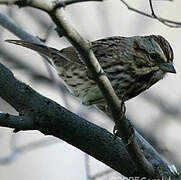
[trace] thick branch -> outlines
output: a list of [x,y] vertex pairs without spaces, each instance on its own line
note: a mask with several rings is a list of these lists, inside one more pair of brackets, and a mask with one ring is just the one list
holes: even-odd
[[[5,116],[0,119],[0,126],[16,128],[16,129],[21,130],[36,129],[41,131],[42,133],[52,135],[61,139],[76,147],[92,156],[106,164],[122,174],[126,176],[139,176],[134,171],[136,168],[133,163],[128,154],[123,144],[119,138],[115,139],[113,135],[104,129],[95,125],[72,113],[54,102],[47,98],[42,96],[35,91],[27,85],[19,81],[13,76],[12,72],[7,69],[4,65],[0,64],[0,96],[13,106],[16,110],[23,115],[19,117],[13,116],[8,116],[11,118],[5,123],[4,118],[6,115],[1,116]],[[136,132],[137,139],[141,146],[144,144],[144,154],[149,160],[151,162],[158,166],[163,168],[167,175],[172,176],[168,168],[168,164],[162,160],[152,147],[138,134]],[[16,123],[13,124],[13,118],[20,122]],[[21,120],[22,119],[25,121],[21,122]],[[26,117],[23,116],[30,116]]]
[[[0,64],[0,96],[4,99],[10,104],[18,111],[22,114],[34,116],[38,120],[34,121],[40,130],[44,133],[53,135],[60,138],[77,147],[87,153],[100,160],[111,167],[119,172],[128,176],[131,173],[130,170],[134,169],[134,166],[125,150],[123,145],[120,140],[121,139],[114,140],[112,134],[101,128],[93,124],[88,122],[74,114],[65,109],[52,101],[42,96],[33,90],[28,86],[15,79],[13,75],[4,65]],[[0,126],[7,126],[0,121]],[[16,128],[21,129],[21,126],[15,126]],[[128,166],[124,165],[127,164]]]
[[[78,117],[70,112],[59,106],[57,110],[56,106],[58,106],[53,102],[49,100],[42,100],[31,88],[22,86],[20,89],[21,93],[16,95],[18,96],[13,98],[13,93],[8,92],[8,94],[2,95],[4,99],[16,108],[21,114],[30,115],[35,115],[39,117],[36,123],[41,131],[46,134],[51,134],[63,139],[63,140],[67,141],[82,150],[99,159],[103,159],[104,155],[102,152],[105,152],[105,148],[109,149],[105,143],[104,135],[99,132],[99,127],[93,135],[93,139],[99,140],[97,141],[93,143],[89,137],[92,132],[89,128],[96,128],[84,120],[77,119]],[[122,136],[128,137],[129,123],[126,118],[121,119],[121,105],[118,98],[115,93],[110,83],[107,78],[104,74],[92,51],[91,52],[90,44],[83,39],[68,23],[66,20],[62,10],[58,10],[54,11],[55,4],[51,3],[50,5],[51,1],[42,1],[44,2],[41,6],[42,0],[38,0],[26,1],[25,0],[17,4],[22,6],[29,5],[43,10],[49,13],[52,19],[56,24],[61,31],[69,40],[73,44],[80,54],[82,58],[86,64],[91,73],[94,74],[94,78],[102,92],[110,108],[116,123],[119,123],[119,132],[123,132]],[[161,176],[160,172],[158,174],[154,174],[154,170],[152,166],[152,163],[157,166],[154,162],[150,160],[149,156],[145,156],[149,159],[146,159],[140,149],[134,136],[133,139],[126,147],[135,163],[138,171],[132,173],[135,175],[145,175],[145,174],[149,177],[153,177],[153,175]],[[106,163],[102,160],[105,164],[114,161],[118,166],[117,162],[121,159],[111,159],[116,156],[107,157]],[[112,151],[116,150],[114,146],[118,140],[118,138],[112,142],[113,144],[110,144]],[[25,95],[24,97],[29,104],[22,102],[22,92],[25,91]],[[111,140],[112,136],[104,130],[104,133],[107,139]],[[80,141],[81,137],[85,137],[86,142]],[[145,144],[141,141],[139,141],[145,150]],[[94,153],[95,148],[91,146],[93,145],[98,148]],[[168,170],[167,166],[164,166],[164,170]],[[78,127],[83,127],[81,132]],[[100,148],[96,143],[100,144],[102,142]],[[152,153],[157,157],[158,157],[156,153]],[[14,82],[18,83],[14,78]],[[130,176],[130,172],[126,175]],[[71,131],[76,129],[76,131],[74,132]],[[166,172],[170,175],[169,171]],[[88,142],[90,144],[84,144]],[[11,85],[16,85],[12,83]],[[75,118],[77,120],[74,122]],[[164,172],[163,176],[166,174]],[[79,123],[79,126],[76,125]],[[129,165],[129,162],[126,163]],[[12,88],[16,86],[10,87]],[[59,115],[55,117],[55,115]],[[73,128],[70,130],[69,128]],[[157,158],[153,158],[154,160]],[[166,165],[165,163],[162,164]]]
[[[106,76],[102,75],[103,76],[98,76],[102,73],[103,75],[103,70],[102,70],[93,53],[90,49],[89,44],[81,38],[81,37],[65,20],[64,22],[64,17],[62,16],[61,11],[55,11],[56,4],[52,9],[53,3],[51,4],[47,2],[45,4],[41,4],[41,1],[37,0],[32,0],[31,2],[29,1],[17,1],[16,5],[17,4],[20,6],[30,5],[30,6],[38,8],[49,12],[52,18],[59,28],[61,26],[61,30],[77,49],[80,53],[82,57],[92,74],[95,74],[95,79],[103,93],[104,96],[107,101],[109,106],[112,111],[112,114],[116,122],[118,122],[122,120],[120,131],[123,130],[122,137],[123,135],[124,139],[128,138],[130,133],[129,130],[129,124],[126,118],[120,118],[121,116],[121,106],[119,100]],[[134,138],[132,142],[132,143],[129,144],[128,149],[133,158],[140,169],[142,169],[142,167],[145,172],[150,172],[147,174],[153,174],[153,169],[151,165],[144,157],[135,140]],[[89,58],[90,62],[86,60]],[[136,155],[135,157],[135,153],[136,151]]]

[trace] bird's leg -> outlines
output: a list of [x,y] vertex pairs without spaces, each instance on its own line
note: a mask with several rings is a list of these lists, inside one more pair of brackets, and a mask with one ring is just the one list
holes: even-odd
[[[121,103],[120,101],[121,105],[121,118],[120,118],[121,120],[124,116],[126,111],[126,109],[124,101],[124,95],[121,99]],[[114,138],[115,139],[116,139],[118,135],[118,128],[116,124],[115,125],[113,130]]]
[[118,135],[118,129],[116,125],[114,125],[113,132],[113,136],[114,134],[113,138],[116,139]]
[[[134,127],[131,122],[131,121],[126,118],[125,115],[126,109],[124,101],[124,97],[122,97],[121,102],[121,115],[120,122],[116,123],[113,130],[114,138],[115,140],[117,137],[117,136],[121,137],[123,141],[125,144],[125,146],[128,146],[132,141],[135,136]],[[120,129],[123,128],[125,128],[129,130],[124,131],[124,129],[123,130],[124,132],[120,132]],[[122,126],[124,127],[122,127],[121,123],[124,121],[127,121],[124,124],[126,124],[126,128],[125,125]]]
[[64,33],[60,28],[56,27],[55,30],[57,33],[59,37],[63,37],[64,35]]

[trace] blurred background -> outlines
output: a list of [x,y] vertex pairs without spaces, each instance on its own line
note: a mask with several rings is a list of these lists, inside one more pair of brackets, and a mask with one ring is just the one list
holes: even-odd
[[[160,154],[172,164],[175,164],[178,169],[181,169],[181,107],[180,103],[181,97],[181,50],[181,29],[168,27],[158,21],[139,14],[127,9],[127,7],[119,0],[106,0],[102,2],[89,2],[73,4],[65,8],[65,12],[72,24],[84,38],[92,41],[102,38],[112,36],[127,36],[159,34],[166,38],[170,43],[174,50],[175,57],[174,62],[178,74],[168,74],[166,78],[158,83],[142,94],[126,103],[128,117],[132,120],[135,126],[142,135],[157,149]],[[60,179],[67,180],[71,180],[75,179],[82,180],[114,180],[119,179],[120,175],[105,165],[72,146],[56,138],[49,136],[46,137],[37,131],[20,132],[13,134],[12,129],[4,128],[0,127],[0,179],[5,180],[17,179],[20,180],[56,180]],[[7,39],[19,39],[0,25],[0,61],[12,70],[17,78],[30,86],[43,95],[55,101],[88,120],[112,132],[114,125],[110,119],[93,107],[86,107],[81,104],[80,100],[71,95],[57,85],[61,82],[52,66],[48,68],[42,57],[30,50],[4,42]],[[68,41],[64,38],[59,38],[55,30],[55,26],[52,22],[47,14],[38,10],[30,8],[19,8],[13,5],[11,6],[0,5],[0,13],[6,15],[23,29],[33,35],[45,40],[47,45],[60,49],[70,45]],[[154,0],[153,5],[156,15],[175,21],[181,21],[181,1],[177,0],[173,1],[162,1]],[[142,0],[133,1],[127,0],[126,2],[132,7],[144,12],[151,13],[148,1]],[[0,111],[4,113],[18,114],[13,108],[1,99],[0,102]]]

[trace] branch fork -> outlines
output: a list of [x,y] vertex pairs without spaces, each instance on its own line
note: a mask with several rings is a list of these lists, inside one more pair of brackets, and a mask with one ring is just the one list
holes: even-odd
[[[61,35],[63,34],[72,44],[80,54],[82,59],[91,73],[94,74],[94,78],[101,91],[104,96],[116,125],[117,131],[116,135],[122,138],[125,146],[132,160],[137,170],[131,173],[130,170],[120,171],[118,166],[120,165],[120,159],[117,159],[118,163],[114,161],[115,165],[110,165],[111,162],[100,158],[104,156],[102,153],[104,148],[105,152],[107,147],[104,143],[96,150],[102,154],[97,155],[94,151],[94,147],[89,146],[94,144],[89,138],[93,136],[91,130],[86,127],[94,127],[98,131],[93,135],[98,135],[93,139],[97,138],[99,140],[97,145],[103,141],[99,137],[104,138],[100,132],[104,131],[106,137],[105,141],[111,138],[112,145],[111,148],[120,142],[119,138],[114,139],[114,136],[110,136],[110,134],[86,121],[48,99],[44,98],[33,90],[32,90],[28,97],[30,98],[27,105],[22,103],[20,97],[25,94],[18,87],[27,88],[26,85],[18,81],[11,75],[9,80],[13,82],[15,86],[13,88],[17,88],[16,94],[14,91],[10,97],[10,95],[2,94],[2,87],[0,87],[0,96],[4,98],[8,102],[19,111],[28,110],[29,107],[33,107],[41,111],[32,114],[37,117],[36,124],[31,117],[22,117],[28,122],[32,123],[32,125],[29,129],[38,127],[39,130],[45,134],[51,134],[64,140],[95,157],[101,160],[116,170],[119,171],[128,176],[135,176],[139,175],[143,177],[155,178],[156,177],[161,178],[162,174],[156,170],[153,156],[149,156],[145,157],[145,154],[150,148],[145,140],[139,136],[128,119],[126,118],[124,108],[124,101],[120,102],[103,70],[94,55],[88,42],[82,38],[79,34],[69,23],[66,19],[62,8],[59,8],[70,4],[84,1],[65,0],[57,4],[56,5],[53,1],[43,0],[45,2],[41,4],[41,0],[23,0],[19,1],[14,1],[14,3],[20,6],[28,6],[43,10],[48,13],[52,20],[61,31]],[[164,171],[167,169],[168,174],[168,164],[160,158],[158,154],[151,148],[152,152],[159,161]],[[81,137],[85,137],[85,141],[89,140],[89,144],[85,148],[85,144],[81,144],[76,140]],[[77,124],[81,127],[83,127],[87,130],[80,129],[79,134],[75,133],[75,127],[78,128]],[[51,112],[48,116],[46,107],[51,108]],[[9,81],[8,84],[4,89],[8,88],[12,88]],[[119,153],[125,152],[120,145]],[[7,69],[2,66],[1,71],[5,71],[7,74]],[[4,3],[6,4],[5,0],[0,0],[0,4]],[[51,129],[52,125],[57,128]],[[12,127],[11,122],[10,125],[6,127]],[[112,153],[114,153],[115,149],[112,149]],[[21,102],[20,105],[16,102]],[[0,85],[2,82],[0,78]],[[53,121],[49,120],[53,118]],[[27,121],[26,118],[30,119]],[[48,104],[44,102],[49,102]],[[153,158],[151,162],[151,157]],[[144,147],[146,148],[139,148]]]

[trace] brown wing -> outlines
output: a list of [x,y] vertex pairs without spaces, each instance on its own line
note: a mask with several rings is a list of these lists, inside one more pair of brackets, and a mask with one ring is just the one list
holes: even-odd
[[60,51],[61,56],[62,56],[66,59],[72,62],[73,63],[80,65],[83,65],[82,61],[80,60],[80,56],[79,56],[77,51],[76,51],[74,47],[70,46],[72,47],[68,47],[61,50]]
[[[106,108],[102,94],[99,89],[96,85],[94,81],[90,80],[87,75],[87,69],[74,47],[65,48],[59,51],[57,49],[42,45],[32,43],[20,40],[7,40],[7,42],[29,48],[49,57],[52,62],[53,60],[52,66],[54,64],[60,77],[62,77],[65,82],[69,85],[73,91],[75,95],[81,98],[83,103],[89,105],[93,104],[97,104],[100,109],[105,111]],[[110,61],[115,64],[119,63],[117,55],[119,55],[120,49],[117,45],[124,44],[124,38],[117,37],[113,37],[95,41],[91,43],[91,47],[95,55],[98,59],[105,72],[109,70],[110,65]]]
[[[24,41],[22,40],[6,40],[6,42],[12,43],[18,45],[29,48],[38,52],[46,56],[47,56],[55,62],[55,61],[60,64],[63,64],[63,66],[67,63],[71,63],[76,64],[79,66],[84,66],[84,64],[75,48],[71,46],[63,49],[59,51],[60,50],[43,45],[33,43]],[[115,55],[119,55],[121,49],[123,52],[125,48],[125,38],[123,37],[118,37],[114,36],[116,37],[111,37],[103,39],[98,40],[91,43],[91,48],[95,54],[95,55],[98,59],[102,67],[105,68],[103,67],[112,61],[118,63],[118,57],[115,57]]]

